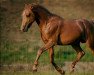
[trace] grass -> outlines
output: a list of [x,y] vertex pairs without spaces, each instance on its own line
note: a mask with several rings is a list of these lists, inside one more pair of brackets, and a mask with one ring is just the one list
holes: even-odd
[[[5,4],[3,0],[0,3],[0,23],[0,65],[8,65],[22,63],[26,64],[30,64],[32,65],[36,57],[37,51],[39,48],[43,46],[43,42],[41,40],[40,34],[38,26],[34,23],[27,33],[23,33],[19,32],[21,21],[21,14],[25,3],[31,3],[35,1],[36,0],[10,0],[12,2],[8,2],[9,0],[5,0]],[[53,2],[53,0],[50,0],[50,1],[49,5],[47,5],[43,4],[44,0],[42,0],[40,4],[41,4],[47,8],[47,9],[53,13],[54,13],[66,19],[76,19],[83,18],[90,19],[94,19],[94,1],[92,0],[70,0],[72,1],[66,0],[57,0]],[[76,53],[71,46],[56,46],[55,48],[54,46],[55,52],[55,62],[60,66],[64,66],[63,62],[67,61],[69,62],[74,60],[76,57]],[[58,72],[57,72],[53,70],[48,68],[44,71],[44,69],[43,67],[43,72],[41,71],[36,72],[38,73],[33,73],[28,71],[26,72],[19,71],[15,72],[9,71],[0,72],[0,75],[59,75]],[[81,60],[81,61],[86,62],[94,62],[94,57],[90,51],[85,45],[86,44],[81,44],[81,46],[85,52],[86,53],[84,57]],[[44,52],[41,57],[39,61],[41,66],[44,67],[48,64],[50,63],[49,59],[49,55],[48,52]],[[89,72],[82,71],[84,72],[78,73],[80,72],[76,72],[72,75],[93,75],[94,73],[94,72],[87,71]],[[66,73],[66,75],[69,75],[69,73]]]
[[[23,72],[19,71],[21,72],[4,72],[0,73],[0,75],[61,75],[55,71],[46,71],[33,73],[31,72]],[[94,72],[76,72],[72,74],[71,75],[93,75],[94,73]],[[69,73],[64,74],[66,75],[70,75]]]
[[[1,49],[0,53],[0,57],[1,61],[0,62],[3,64],[9,64],[18,62],[22,63],[20,62],[25,63],[33,63],[36,56],[37,52],[40,47],[36,42],[34,44],[36,45],[32,45],[31,42],[26,41],[26,42],[15,43],[8,41],[4,42],[3,43],[1,46],[2,51]],[[62,64],[64,61],[73,61],[76,57],[76,53],[71,46],[60,46],[62,47],[57,46],[55,48],[54,46],[55,52],[55,61],[58,63],[59,60]],[[82,48],[84,48],[86,54],[85,55],[81,60],[82,61],[92,61],[92,62],[94,61],[93,56],[90,52],[90,51],[86,49],[85,45],[82,45]],[[40,60],[40,62],[45,62],[43,63],[47,64],[46,62],[50,61],[49,60],[49,57],[48,52],[44,52],[41,57]]]

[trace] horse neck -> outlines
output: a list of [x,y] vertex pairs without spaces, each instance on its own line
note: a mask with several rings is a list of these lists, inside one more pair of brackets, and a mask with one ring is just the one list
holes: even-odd
[[47,10],[44,8],[38,8],[35,13],[36,21],[40,28],[41,27],[46,24],[43,23],[47,23],[48,19],[50,18],[52,14]]

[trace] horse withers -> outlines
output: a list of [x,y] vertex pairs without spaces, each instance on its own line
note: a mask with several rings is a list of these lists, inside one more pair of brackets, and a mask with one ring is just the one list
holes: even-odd
[[61,70],[61,68],[57,66],[55,62],[54,61],[54,51],[53,47],[56,45],[71,45],[77,53],[77,57],[75,61],[72,63],[71,68],[71,72],[73,72],[75,67],[75,66],[79,60],[83,57],[85,53],[80,46],[80,43],[86,43],[89,47],[93,53],[94,55],[94,20],[90,21],[83,19],[77,20],[79,19],[75,20],[65,20],[65,19],[60,17],[60,16],[53,14],[46,9],[42,6],[37,4],[26,4],[22,14],[22,20],[21,31],[25,32],[26,31],[27,31],[35,20],[38,25],[40,29],[41,37],[43,41],[46,44],[38,50],[36,59],[35,60],[33,68],[33,71],[36,71],[37,70],[38,60],[43,52],[45,51],[49,51],[50,59],[50,61],[57,71],[62,75],[64,75],[64,70]]

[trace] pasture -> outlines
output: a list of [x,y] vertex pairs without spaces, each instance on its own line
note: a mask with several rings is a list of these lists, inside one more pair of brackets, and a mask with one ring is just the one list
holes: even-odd
[[[11,75],[9,74],[14,75],[59,75],[57,72],[53,71],[47,71],[45,72],[39,72],[35,73],[27,72],[4,72],[0,74],[2,75]],[[88,73],[83,72],[81,73],[77,72],[73,74],[72,73],[71,75],[93,75],[94,73],[92,72],[86,72]],[[66,73],[66,75],[70,75],[70,74],[68,74],[70,73]]]
[[[44,45],[40,37],[40,34],[39,29],[36,23],[35,22],[29,30],[29,31],[25,33],[21,33],[19,30],[21,25],[21,15],[24,5],[24,3],[31,3],[35,1],[33,0],[0,0],[0,75],[59,75],[59,73],[54,69],[50,63],[49,59],[49,55],[48,52],[43,53],[39,61],[40,66],[39,64],[38,72],[36,73],[34,73],[31,71],[33,63],[35,59],[37,52],[37,51],[40,47]],[[66,19],[74,19],[85,18],[89,20],[93,19],[94,21],[94,0],[70,0],[72,1],[66,0],[55,0],[53,3],[53,0],[49,0],[49,1],[46,5],[44,0],[39,0],[41,5],[42,5],[47,8],[50,12],[54,13]],[[69,66],[71,63],[76,57],[76,53],[71,46],[56,46],[54,47],[55,51],[55,62],[61,67],[65,66],[64,67],[64,69],[67,71],[69,68]],[[89,48],[84,44],[81,44],[82,49],[84,50],[86,54],[85,55],[77,65],[76,70],[73,75],[92,75],[94,74],[93,69],[94,71],[94,57],[91,52]],[[66,75],[70,75],[69,72],[66,72]],[[23,65],[27,65],[28,63],[28,67]],[[6,66],[6,67],[4,66],[5,64]],[[17,66],[19,67],[16,67]]]

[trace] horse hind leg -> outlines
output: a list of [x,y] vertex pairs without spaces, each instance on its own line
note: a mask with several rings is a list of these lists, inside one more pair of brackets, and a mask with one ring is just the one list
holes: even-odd
[[71,70],[70,73],[74,72],[75,66],[80,59],[85,55],[85,53],[80,46],[80,44],[73,44],[72,46],[77,53],[77,57],[75,61],[74,60],[71,66]]

